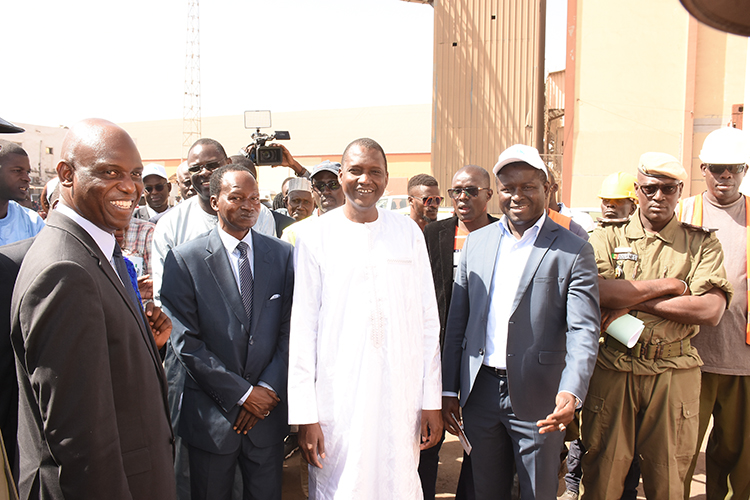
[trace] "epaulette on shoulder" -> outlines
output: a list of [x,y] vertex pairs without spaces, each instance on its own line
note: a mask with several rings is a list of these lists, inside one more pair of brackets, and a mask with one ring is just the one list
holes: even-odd
[[717,228],[711,228],[704,226],[699,226],[687,223],[688,222],[681,222],[681,226],[692,231],[702,232],[709,235],[717,231]]
[[619,218],[615,219],[609,218],[597,218],[597,222],[599,223],[601,227],[620,225],[624,224],[624,223],[628,222],[629,218]]

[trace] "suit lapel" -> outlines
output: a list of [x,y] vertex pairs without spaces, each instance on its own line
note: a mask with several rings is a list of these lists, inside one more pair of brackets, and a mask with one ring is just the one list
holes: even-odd
[[269,298],[268,293],[270,280],[272,276],[271,267],[274,259],[274,255],[271,251],[264,239],[255,232],[253,232],[252,237],[253,242],[254,278],[253,311],[252,317],[251,332],[255,332],[266,300]]
[[[455,217],[449,220],[453,223],[441,225],[438,236],[439,240],[439,246],[441,258],[441,268],[442,278],[444,283],[453,281],[454,239],[455,241],[455,229],[459,219]],[[446,292],[450,293],[450,289]]]
[[219,235],[217,225],[211,232],[207,241],[206,251],[207,255],[204,260],[216,283],[225,301],[229,305],[233,312],[246,330],[249,328],[249,323],[241,298],[236,279],[233,272],[224,246]]
[[559,226],[555,224],[547,217],[542,226],[531,251],[522,275],[520,279],[518,287],[511,310],[511,316],[520,302],[537,270],[543,258],[548,251],[552,243],[556,238],[557,234],[556,232]]
[[97,261],[99,267],[115,288],[135,318],[144,341],[150,346],[149,351],[154,362],[161,367],[161,363],[153,336],[146,328],[147,323],[143,311],[136,306],[124,286],[131,286],[130,282],[123,283],[110,263],[106,258],[99,247],[90,235],[80,226],[66,216],[53,211],[48,218],[48,224],[59,227],[74,236],[88,251]]

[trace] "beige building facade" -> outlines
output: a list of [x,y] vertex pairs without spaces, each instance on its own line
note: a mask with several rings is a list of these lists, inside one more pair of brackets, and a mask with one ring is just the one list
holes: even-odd
[[744,103],[748,39],[715,30],[699,23],[676,0],[638,0],[616,3],[591,0],[569,0],[566,74],[563,185],[563,200],[571,206],[597,206],[599,201],[596,195],[604,178],[611,173],[619,171],[635,173],[640,155],[648,150],[669,153],[681,160],[690,176],[685,186],[684,197],[705,190],[697,156],[708,133],[732,121],[732,106]]

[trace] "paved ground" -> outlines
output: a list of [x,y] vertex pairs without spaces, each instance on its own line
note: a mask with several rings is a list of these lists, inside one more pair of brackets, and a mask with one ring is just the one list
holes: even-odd
[[[446,438],[440,453],[441,459],[438,475],[436,499],[453,499],[462,461],[462,449],[456,437],[446,433]],[[285,462],[283,476],[283,500],[306,500],[301,488],[300,475],[300,462],[303,462],[298,451],[292,457]],[[705,461],[704,454],[705,446],[704,442],[693,479],[690,500],[705,500]],[[641,487],[639,487],[639,499],[646,500]]]

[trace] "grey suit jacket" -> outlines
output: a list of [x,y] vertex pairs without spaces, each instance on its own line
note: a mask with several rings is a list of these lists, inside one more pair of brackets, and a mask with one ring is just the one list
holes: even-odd
[[143,312],[133,301],[111,265],[88,233],[66,216],[54,211],[49,214],[46,226],[36,237],[21,265],[12,300],[11,341],[16,359],[19,388],[19,446],[21,458],[19,488],[20,498],[166,498],[175,498],[173,467],[173,437],[166,400],[167,390],[161,363],[151,332],[147,330]]
[[256,446],[265,447],[282,441],[288,430],[286,397],[288,364],[289,325],[293,287],[293,269],[292,246],[285,242],[253,232],[254,286],[252,324],[248,322],[236,281],[216,226],[210,233],[172,249],[165,260],[161,298],[163,307],[174,323],[171,341],[176,354],[187,370],[178,433],[191,445],[211,453],[225,454],[237,451],[244,437],[237,434],[232,428],[239,412],[238,402],[251,386],[263,381],[276,391],[281,401],[268,417],[259,421],[246,435]]
[[[547,218],[541,228],[524,270],[513,302],[508,326],[507,357],[508,384],[513,411],[519,419],[531,421],[545,418],[554,409],[556,393],[567,390],[584,400],[597,357],[600,318],[597,270],[591,245]],[[483,360],[486,344],[487,317],[490,300],[489,293],[501,236],[499,222],[470,233],[465,242],[450,304],[443,355],[443,377],[444,391],[459,392],[461,406],[466,403]]]

